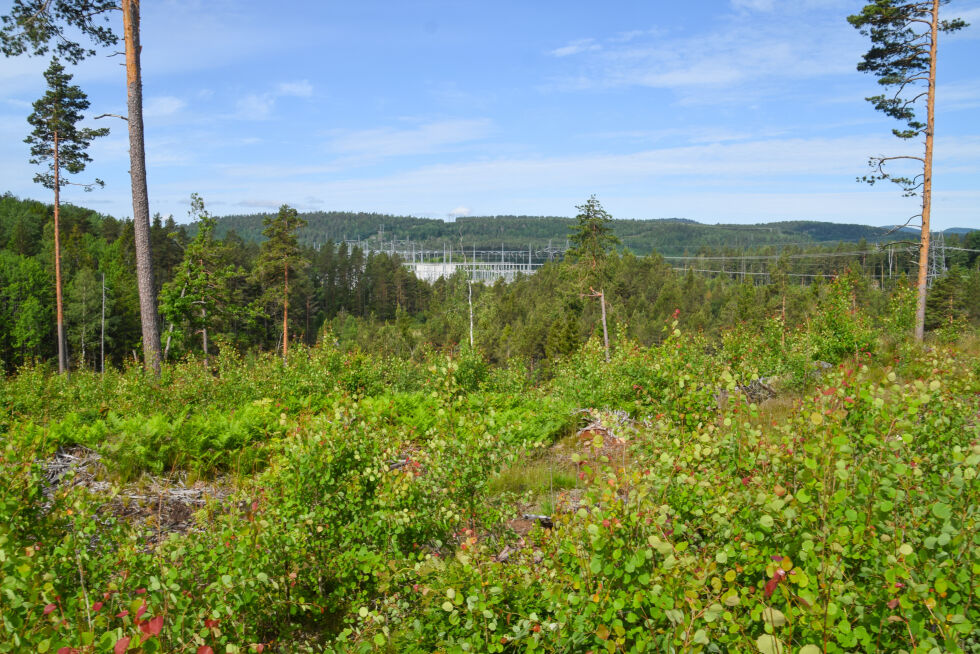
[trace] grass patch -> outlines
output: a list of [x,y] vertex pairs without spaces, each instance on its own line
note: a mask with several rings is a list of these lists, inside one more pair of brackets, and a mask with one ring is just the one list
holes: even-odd
[[543,492],[565,490],[577,487],[577,481],[574,471],[551,461],[537,461],[527,464],[514,465],[503,471],[489,483],[488,490],[492,495],[497,495],[507,492],[523,495],[528,493],[535,494]]

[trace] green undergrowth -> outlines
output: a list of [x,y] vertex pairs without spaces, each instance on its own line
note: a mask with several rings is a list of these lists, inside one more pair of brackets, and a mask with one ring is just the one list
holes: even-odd
[[[922,347],[881,331],[868,341],[864,321],[841,304],[838,315],[807,332],[740,332],[717,344],[667,325],[662,343],[648,349],[621,341],[608,362],[596,340],[551,367],[551,380],[534,386],[519,368],[494,368],[473,354],[405,362],[315,347],[286,366],[271,357],[227,357],[173,366],[160,383],[133,370],[61,377],[30,368],[0,384],[5,406],[0,433],[0,652],[558,652],[642,651],[663,652],[977,652],[980,617],[980,492],[980,354],[974,337]],[[189,526],[159,538],[150,522],[133,523],[113,508],[125,485],[142,476],[228,475],[233,494],[190,507]],[[81,445],[101,453],[109,488],[47,482],[43,465],[56,450]],[[581,408],[624,425],[615,444],[597,432],[584,441],[567,436],[584,422]],[[757,376],[778,377],[779,398],[753,405],[736,388]],[[530,501],[552,517],[554,528],[511,529]],[[855,330],[843,351],[827,346],[828,335]],[[774,339],[793,344],[784,351],[772,350]]]

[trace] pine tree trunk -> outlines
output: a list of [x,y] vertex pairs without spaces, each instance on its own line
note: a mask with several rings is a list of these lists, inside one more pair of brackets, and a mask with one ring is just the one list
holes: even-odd
[[59,140],[57,130],[53,135],[54,204],[54,255],[56,286],[56,320],[58,347],[58,360],[59,374],[64,374],[67,369],[63,307],[60,249],[60,178],[59,155]]
[[289,291],[288,280],[288,263],[284,268],[284,304],[283,327],[283,358],[284,364],[287,360],[288,352],[288,295]]
[[923,172],[922,211],[922,224],[920,244],[916,315],[914,336],[916,341],[922,341],[924,336],[930,233],[931,195],[934,125],[937,48],[940,0],[933,0],[932,6],[929,76],[927,102],[927,118],[926,137]]
[[150,247],[150,227],[146,172],[143,123],[139,33],[140,7],[139,0],[122,0],[127,77],[127,101],[130,153],[130,166],[137,273],[143,343],[144,365],[159,375],[161,362],[161,349],[157,318],[157,310]]

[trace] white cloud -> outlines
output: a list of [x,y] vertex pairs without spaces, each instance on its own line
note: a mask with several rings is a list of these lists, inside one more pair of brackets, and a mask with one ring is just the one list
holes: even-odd
[[758,9],[772,8],[765,17],[748,16],[741,12],[720,19],[720,27],[692,34],[651,31],[630,33],[627,40],[618,35],[599,44],[592,41],[575,42],[562,49],[562,53],[586,53],[577,60],[579,67],[571,76],[552,80],[552,87],[580,90],[636,86],[676,90],[684,96],[711,96],[709,102],[719,102],[718,88],[738,91],[728,102],[742,102],[749,96],[762,94],[776,86],[852,72],[865,44],[859,34],[842,21],[809,11],[806,3],[778,3],[760,0],[735,0],[737,4]]
[[564,57],[586,52],[593,52],[601,50],[601,46],[595,42],[595,39],[589,38],[574,41],[564,46],[550,51],[551,55],[557,57]]
[[381,128],[337,133],[329,145],[330,149],[336,152],[352,156],[385,157],[425,154],[443,150],[449,147],[486,138],[492,131],[492,122],[486,119],[457,119],[423,124],[410,129]]
[[[662,184],[675,191],[682,187],[699,190],[744,186],[776,180],[791,180],[799,188],[825,183],[850,185],[855,176],[863,173],[869,156],[893,152],[902,145],[889,135],[859,138],[776,138],[655,148],[622,154],[582,155],[559,157],[515,157],[423,166],[385,176],[355,178],[323,184],[305,180],[295,182],[309,192],[336,200],[334,191],[342,187],[344,192],[370,198],[409,193],[430,193],[434,189],[445,189],[458,197],[460,193],[490,192],[502,196],[519,192],[561,188],[576,189],[627,185],[639,182],[648,186]],[[980,174],[980,136],[936,138],[937,176],[953,173]],[[286,165],[235,169],[231,177],[248,187],[268,177],[271,168],[277,169],[279,178],[333,173],[336,169]]]
[[33,105],[30,101],[23,100],[11,98],[9,99],[5,99],[4,102],[9,105],[18,109],[31,110]]
[[[872,137],[811,138],[760,138],[669,147],[650,147],[631,153],[540,157],[514,156],[420,166],[397,172],[356,171],[350,167],[318,168],[308,163],[274,165],[207,177],[210,188],[202,189],[209,201],[273,211],[284,201],[316,209],[321,197],[330,208],[448,217],[463,215],[476,205],[479,212],[570,216],[586,194],[596,192],[612,215],[625,218],[685,217],[710,222],[752,222],[781,219],[812,219],[887,225],[914,213],[917,198],[905,198],[891,185],[870,188],[854,183],[854,177],[863,173],[868,155],[894,152],[902,145],[886,134]],[[980,193],[972,183],[980,173],[980,135],[937,138],[937,184],[934,208],[936,226],[974,225]],[[186,198],[186,183],[171,192]],[[455,208],[450,212],[432,210],[440,206]],[[168,189],[161,189],[156,198],[164,197]]]
[[463,206],[456,206],[450,213],[449,211],[449,216],[455,218],[455,217],[466,216],[471,215],[472,211],[469,207]]
[[245,200],[235,203],[235,206],[245,207],[245,208],[268,209],[276,209],[282,205],[282,203],[274,200],[264,199],[253,199],[249,200]]
[[964,10],[953,9],[951,10],[943,10],[944,16],[948,14],[949,17],[960,18],[967,22],[970,26],[963,34],[974,32],[973,37],[976,38],[977,27],[980,22],[980,7]]
[[162,117],[172,115],[180,111],[188,105],[183,99],[172,96],[160,96],[149,98],[144,104],[143,113],[145,117]]
[[774,0],[732,0],[732,4],[735,9],[743,10],[764,11],[771,11],[774,6]]
[[313,86],[306,80],[279,83],[272,92],[247,94],[236,102],[236,113],[231,117],[245,120],[265,120],[271,117],[278,98],[283,97],[311,97],[313,93]]
[[650,35],[663,35],[665,31],[658,29],[652,29],[648,30],[633,30],[622,32],[608,39],[609,43],[626,43],[634,40],[640,37]]
[[944,84],[938,84],[936,98],[938,112],[968,109],[980,107],[980,79],[976,79]]
[[313,93],[313,86],[308,80],[300,80],[299,81],[285,82],[279,84],[277,88],[277,94],[280,96],[305,97],[311,97]]
[[275,98],[268,94],[249,94],[237,100],[235,117],[245,120],[264,120],[269,118],[275,103]]

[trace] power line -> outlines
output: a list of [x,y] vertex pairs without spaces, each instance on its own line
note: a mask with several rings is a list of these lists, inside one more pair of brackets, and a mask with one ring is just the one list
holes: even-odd
[[687,255],[689,256],[662,256],[662,258],[670,260],[715,260],[719,261],[730,260],[770,260],[816,258],[839,257],[850,257],[864,255],[883,255],[887,254],[886,250],[863,250],[859,251],[818,253],[806,253],[791,255],[731,255],[709,256]]
[[[770,276],[773,274],[769,272],[737,271],[739,270],[716,270],[689,268],[671,268],[677,272],[685,272],[689,271],[694,272],[721,274],[736,275]],[[785,273],[782,274],[789,277],[794,277],[813,278],[833,276],[833,273],[823,274],[786,273]]]

